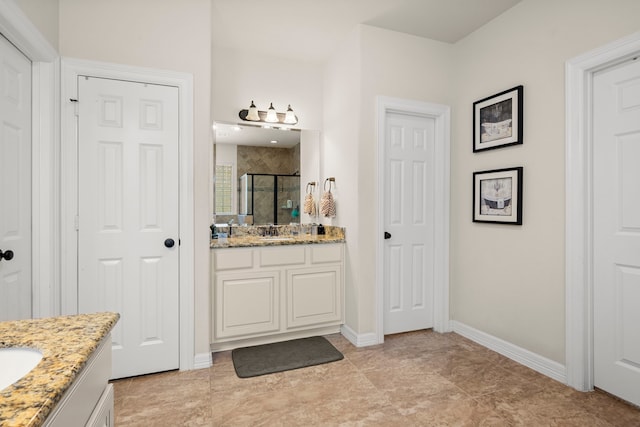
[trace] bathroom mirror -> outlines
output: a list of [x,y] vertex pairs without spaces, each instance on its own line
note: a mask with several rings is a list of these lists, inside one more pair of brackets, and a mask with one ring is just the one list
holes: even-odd
[[232,219],[237,223],[270,224],[300,223],[301,179],[301,131],[293,129],[288,130],[262,127],[251,124],[242,124],[214,122],[213,175],[213,209],[217,223],[225,223]]

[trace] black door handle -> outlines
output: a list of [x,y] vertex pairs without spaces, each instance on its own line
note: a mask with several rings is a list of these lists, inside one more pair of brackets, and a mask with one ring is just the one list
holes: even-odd
[[10,250],[4,251],[0,250],[0,261],[3,259],[10,261],[14,256],[14,252]]
[[385,231],[384,234],[384,239],[389,239],[393,236],[390,233]]
[[175,241],[173,239],[169,238],[164,241],[164,243],[165,247],[170,248],[171,248],[175,245]]

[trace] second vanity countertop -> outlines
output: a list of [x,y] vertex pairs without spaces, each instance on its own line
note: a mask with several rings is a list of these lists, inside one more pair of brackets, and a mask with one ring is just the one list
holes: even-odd
[[47,417],[74,381],[100,343],[109,333],[120,317],[118,313],[106,313],[86,314],[37,319],[0,322],[0,348],[13,347],[26,347],[36,349],[43,353],[43,357],[36,367],[15,383],[0,391],[0,426],[27,426],[34,427],[42,425]]
[[246,235],[248,236],[242,236],[227,238],[226,241],[219,241],[222,239],[212,239],[211,244],[211,249],[222,248],[247,247],[270,246],[292,245],[301,244],[316,244],[339,243],[345,242],[344,237],[339,237],[327,235],[323,235],[317,236],[313,235],[281,236],[265,237]]
[[[315,235],[307,233],[300,233],[297,226],[259,226],[235,227],[231,237],[220,239],[212,239],[210,245],[211,249],[224,248],[247,247],[274,246],[309,244],[317,244],[340,243],[345,242],[345,229],[341,227],[331,226],[325,226],[325,234],[321,235]],[[264,236],[267,230],[275,230],[277,232],[272,236]]]

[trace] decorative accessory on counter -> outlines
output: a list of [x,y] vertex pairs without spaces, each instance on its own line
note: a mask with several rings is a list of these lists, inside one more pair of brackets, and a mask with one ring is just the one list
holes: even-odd
[[271,102],[267,111],[259,111],[252,99],[249,109],[240,110],[239,117],[244,121],[260,122],[272,124],[294,125],[298,123],[298,119],[289,103],[286,113],[278,113]]
[[313,192],[315,188],[316,182],[308,182],[306,189],[307,194],[306,194],[304,203],[303,208],[304,213],[314,217],[317,216],[317,212],[316,203],[313,196]]
[[[321,199],[320,204],[320,213],[325,217],[336,217],[336,209],[335,202],[333,196],[331,192],[331,183],[335,182],[335,178],[331,177],[326,179],[324,183],[324,192]],[[327,190],[327,182],[329,186]]]

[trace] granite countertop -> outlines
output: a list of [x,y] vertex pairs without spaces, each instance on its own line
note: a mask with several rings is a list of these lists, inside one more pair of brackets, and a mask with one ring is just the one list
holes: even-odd
[[341,243],[345,242],[345,238],[346,232],[344,228],[335,226],[325,226],[325,234],[319,235],[315,234],[311,234],[311,226],[307,224],[302,226],[298,225],[264,225],[237,227],[233,227],[232,237],[228,237],[224,239],[211,239],[211,249],[222,248],[274,246],[305,244]]
[[47,318],[0,322],[0,348],[13,347],[25,347],[37,349],[42,352],[43,358],[35,368],[17,382],[0,391],[0,425],[4,427],[15,426],[25,426],[34,427],[41,426],[65,392],[69,388],[92,354],[96,350],[103,338],[107,336],[120,317],[118,313],[95,313]]
[[222,248],[248,247],[269,246],[295,245],[298,244],[316,244],[339,243],[345,242],[344,236],[324,235],[296,235],[298,236],[289,235],[265,237],[249,235],[235,237],[226,238],[226,242],[221,242],[220,239],[212,239],[211,244],[211,249]]

